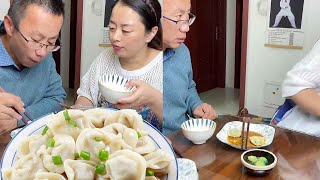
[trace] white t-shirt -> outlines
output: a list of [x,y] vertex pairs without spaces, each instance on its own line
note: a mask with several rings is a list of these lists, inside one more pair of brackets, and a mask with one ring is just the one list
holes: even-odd
[[[312,50],[298,63],[287,73],[287,77],[283,83],[282,92],[283,97],[287,98],[297,94],[301,91],[305,89],[315,89],[320,95],[320,40],[314,46]],[[286,113],[282,119],[278,124],[278,126],[313,135],[320,136],[320,118],[312,115],[303,111],[297,106]]]
[[81,80],[80,86],[78,90],[77,89],[78,98],[81,96],[85,97],[92,101],[94,105],[98,105],[98,99],[100,95],[98,83],[99,78],[105,74],[117,75],[124,77],[128,79],[136,79],[141,80],[149,84],[156,89],[162,92],[163,86],[163,53],[162,51],[151,61],[145,66],[139,69],[132,71],[128,71],[122,68],[118,56],[114,52],[113,48],[109,48],[99,54],[99,55],[92,64],[90,68],[86,74],[85,74]]

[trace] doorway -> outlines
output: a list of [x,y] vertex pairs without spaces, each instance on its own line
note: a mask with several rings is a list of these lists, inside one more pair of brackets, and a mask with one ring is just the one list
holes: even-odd
[[194,24],[191,26],[187,36],[186,44],[189,48],[191,55],[194,81],[196,82],[197,86],[197,90],[199,93],[213,89],[218,87],[225,88],[226,56],[226,0],[202,1],[192,0],[192,12],[196,14],[197,18]]

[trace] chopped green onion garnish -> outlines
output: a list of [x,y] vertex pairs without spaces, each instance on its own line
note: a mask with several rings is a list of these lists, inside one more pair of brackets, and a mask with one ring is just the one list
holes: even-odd
[[154,172],[150,170],[147,170],[146,172],[146,176],[154,176]]
[[138,138],[140,138],[142,136],[140,132],[137,132]]
[[85,160],[90,160],[90,153],[86,151],[82,150],[80,154],[80,157]]
[[99,142],[99,141],[103,141],[103,138],[99,137],[95,137],[95,140]]
[[52,156],[52,160],[55,165],[59,165],[63,164],[63,162],[61,156],[57,155],[58,156]]
[[101,161],[105,161],[108,160],[109,154],[109,152],[105,150],[100,150],[99,153],[99,158]]
[[47,127],[46,125],[42,132],[42,136],[43,134],[44,136],[49,129],[48,125]]
[[104,173],[105,175],[105,169],[106,171],[105,166],[104,164],[100,164],[96,166],[96,170],[97,174],[103,175]]
[[64,117],[66,121],[70,121],[71,120],[71,116],[70,118],[68,111],[66,109],[63,113]]
[[69,120],[68,123],[71,127],[77,127],[77,123],[75,121],[71,120]]
[[49,138],[47,141],[47,147],[54,147],[55,143],[55,140],[53,138]]
[[80,157],[79,154],[80,153],[74,153],[74,159],[78,159]]

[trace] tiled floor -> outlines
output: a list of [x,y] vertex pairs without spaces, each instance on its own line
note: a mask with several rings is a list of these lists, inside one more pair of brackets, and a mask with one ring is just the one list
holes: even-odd
[[240,91],[239,89],[229,88],[216,88],[199,94],[200,98],[205,102],[212,105],[219,115],[227,114],[236,115],[239,109],[239,103]]

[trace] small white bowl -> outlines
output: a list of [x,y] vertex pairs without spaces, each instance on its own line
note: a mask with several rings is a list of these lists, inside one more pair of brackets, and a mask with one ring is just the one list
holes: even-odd
[[[252,150],[248,150],[242,153],[241,157],[241,161],[247,173],[257,176],[263,176],[269,174],[270,170],[275,167],[277,163],[277,159],[276,155],[269,151],[264,149],[250,149]],[[264,166],[257,166],[251,163],[250,162],[248,159],[249,156],[264,157],[267,159],[268,163]]]
[[135,89],[135,87],[131,87],[129,88],[125,87],[125,85],[129,80],[126,78],[120,76],[114,75],[103,75],[99,80],[99,89],[101,93],[105,98],[108,102],[116,104],[117,102],[118,104],[118,99],[121,98],[126,97],[132,94],[132,93]]
[[186,121],[181,124],[182,131],[185,137],[191,141],[195,144],[202,144],[206,142],[213,134],[216,128],[216,124],[213,120],[205,119],[191,119],[187,121]]

